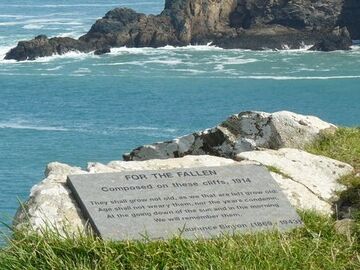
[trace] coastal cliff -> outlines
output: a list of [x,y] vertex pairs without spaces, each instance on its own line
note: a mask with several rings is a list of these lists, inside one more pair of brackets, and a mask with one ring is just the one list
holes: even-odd
[[110,11],[102,18],[96,21],[92,26],[88,33],[77,39],[60,37],[48,38],[44,35],[40,35],[29,41],[22,41],[6,54],[5,59],[30,60],[55,54],[63,54],[70,51],[90,52],[94,50],[96,55],[109,52],[111,47],[161,47],[166,45],[181,46],[192,44],[206,44],[210,42],[222,48],[237,48],[258,50],[265,49],[282,49],[285,45],[291,48],[300,48],[305,44],[314,45],[313,50],[331,51],[339,49],[344,50],[349,49],[353,39],[360,39],[360,2],[353,0],[324,0],[320,1],[302,0],[276,0],[272,1],[250,0],[166,0],[164,10],[158,15],[146,15],[127,8],[117,8]]

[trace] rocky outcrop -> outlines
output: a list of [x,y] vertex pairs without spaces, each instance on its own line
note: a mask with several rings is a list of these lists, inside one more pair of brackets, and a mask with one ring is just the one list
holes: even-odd
[[345,163],[328,158],[311,154],[297,149],[284,148],[279,150],[269,150],[245,152],[241,153],[236,156],[237,161],[244,160],[255,161],[267,166],[271,166],[282,173],[282,177],[276,177],[277,181],[292,203],[299,208],[306,209],[315,209],[323,213],[330,213],[335,209],[332,209],[333,204],[338,200],[337,192],[345,189],[345,187],[337,182],[342,176],[350,174],[353,170],[351,166]]
[[54,230],[69,235],[81,232],[91,233],[91,229],[84,218],[66,183],[67,176],[73,174],[87,174],[132,171],[183,168],[206,167],[253,164],[266,166],[293,206],[298,209],[314,210],[320,213],[329,215],[334,213],[338,194],[346,188],[338,182],[340,178],[353,172],[353,168],[348,164],[325,157],[314,155],[298,149],[317,138],[324,132],[333,132],[336,127],[313,116],[305,116],[285,111],[273,113],[257,112],[245,112],[231,116],[217,127],[176,139],[172,141],[140,147],[125,157],[130,160],[138,161],[113,161],[107,164],[95,163],[89,163],[87,169],[83,169],[55,162],[48,165],[45,171],[45,178],[31,189],[30,197],[19,209],[14,219],[14,226],[19,229],[25,227],[31,230],[40,232],[45,229]]
[[90,52],[93,49],[87,43],[76,40],[72,38],[59,38],[57,37],[49,39],[46,35],[40,35],[29,41],[23,41],[19,42],[17,46],[9,51],[6,55],[5,59],[15,59],[19,61],[30,60],[34,60],[39,57],[51,56],[55,54],[64,54],[70,51]]
[[[21,42],[4,57],[8,59],[25,60],[55,54],[62,54],[70,50],[75,50],[84,52],[95,51],[103,53],[108,51],[107,47],[158,47],[167,45],[182,46],[190,44],[205,44],[211,42],[224,48],[267,49],[281,49],[285,45],[291,48],[298,48],[305,44],[314,44],[327,40],[345,39],[343,41],[333,42],[334,46],[327,46],[326,49],[346,49],[350,37],[336,34],[333,30],[339,26],[348,28],[352,39],[359,38],[359,27],[360,8],[357,0],[324,0],[320,1],[304,0],[274,0],[270,1],[256,0],[166,0],[163,12],[158,15],[147,15],[125,8],[117,8],[110,11],[93,25],[88,33],[76,40],[69,38],[37,38],[25,42]],[[322,49],[322,46],[318,46],[313,49]]]
[[347,27],[347,28],[350,33],[352,39],[355,40],[360,40],[360,1],[356,0],[344,0],[344,5],[343,3],[341,15],[339,19],[339,25]]
[[15,228],[20,229],[25,227],[31,230],[39,232],[48,229],[71,235],[81,232],[86,232],[90,229],[71,193],[66,183],[67,176],[71,174],[102,173],[141,170],[171,169],[176,168],[187,168],[205,166],[211,167],[229,165],[235,164],[235,161],[231,160],[208,156],[189,156],[182,159],[170,160],[154,160],[142,162],[134,162],[114,161],[106,165],[98,163],[90,163],[87,170],[82,170],[79,168],[55,162],[48,165],[45,172],[45,179],[31,189],[29,198],[19,209],[14,219],[14,224]]
[[184,136],[171,141],[163,142],[142,146],[135,149],[128,154],[123,155],[125,160],[137,160],[160,159],[182,157],[186,155],[212,155],[229,158],[233,158],[239,153],[254,150],[261,148],[276,149],[287,147],[296,148],[303,148],[304,146],[320,136],[324,132],[332,132],[337,128],[333,125],[325,122],[314,116],[305,116],[285,111],[272,113],[258,112],[244,112],[231,116],[226,120],[214,128]]
[[319,51],[323,51],[328,52],[336,50],[350,50],[350,46],[352,45],[352,40],[348,31],[346,27],[342,28],[337,27],[333,30],[331,35],[325,38],[310,48],[310,50]]
[[32,187],[29,198],[18,210],[14,219],[14,227],[20,229],[25,226],[29,226],[31,230],[39,231],[46,228],[62,231],[69,227],[70,232],[76,232],[77,228],[82,228],[82,232],[86,227],[86,223],[74,199],[71,197],[70,192],[66,184],[67,175],[74,174],[79,174],[88,173],[78,168],[56,162],[49,163],[45,171],[45,179],[38,184]]
[[295,149],[282,149],[278,151],[260,151],[246,152],[236,156],[239,162],[229,159],[210,156],[187,156],[182,158],[161,160],[135,161],[130,162],[120,161],[113,161],[106,165],[99,163],[90,163],[86,170],[59,163],[50,163],[47,167],[44,180],[32,188],[29,199],[18,211],[14,220],[14,225],[17,229],[26,228],[40,233],[45,230],[53,230],[68,235],[76,234],[80,232],[91,233],[91,229],[84,218],[66,183],[67,176],[71,174],[102,173],[143,170],[173,169],[177,168],[208,167],[232,165],[262,164],[276,166],[284,173],[276,172],[270,172],[294,207],[299,209],[314,210],[327,215],[333,212],[331,202],[336,196],[336,191],[344,188],[337,182],[337,178],[352,171],[351,166],[328,158],[311,155]]

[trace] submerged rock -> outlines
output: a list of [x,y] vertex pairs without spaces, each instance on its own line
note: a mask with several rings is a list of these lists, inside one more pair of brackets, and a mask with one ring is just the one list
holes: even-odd
[[21,42],[6,54],[5,59],[29,60],[54,54],[62,54],[72,50],[84,52],[96,51],[101,53],[104,48],[125,46],[132,47],[158,47],[167,45],[182,46],[190,44],[206,44],[210,42],[224,48],[239,48],[260,50],[265,48],[276,49],[282,49],[285,45],[290,48],[299,48],[306,44],[315,44],[328,41],[334,45],[330,46],[318,46],[318,49],[325,48],[329,50],[348,49],[344,45],[348,43],[349,37],[334,34],[333,29],[339,26],[348,28],[352,39],[359,38],[359,26],[360,8],[357,0],[325,0],[321,1],[303,0],[286,1],[282,0],[269,1],[253,0],[166,0],[164,10],[158,15],[146,15],[127,8],[117,8],[110,11],[101,19],[97,20],[88,33],[78,39],[66,38],[44,38]]
[[111,48],[108,46],[105,47],[100,49],[98,49],[93,53],[96,55],[102,55],[108,53],[112,52],[111,51]]
[[156,143],[139,147],[129,153],[124,155],[124,160],[136,160],[161,159],[181,157],[187,155],[201,155],[206,154],[230,158],[234,158],[238,153],[262,148],[277,149],[285,147],[298,148],[303,148],[306,144],[310,143],[317,138],[324,132],[333,132],[336,128],[333,124],[327,123],[316,117],[312,116],[305,116],[285,111],[270,113],[250,111],[237,114],[230,117],[216,127],[181,137],[171,141]]

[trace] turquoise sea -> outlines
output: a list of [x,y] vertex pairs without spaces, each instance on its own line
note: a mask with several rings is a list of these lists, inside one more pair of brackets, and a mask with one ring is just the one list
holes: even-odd
[[[53,160],[84,167],[88,161],[106,162],[122,158],[122,154],[142,144],[165,140],[215,125],[231,114],[246,110],[257,110],[268,111],[289,110],[305,114],[312,114],[339,125],[360,126],[360,47],[356,46],[349,52],[318,53],[301,50],[266,51],[224,50],[210,45],[204,46],[190,46],[183,48],[166,47],[158,49],[146,48],[121,48],[112,50],[111,54],[102,56],[76,53],[39,59],[31,62],[0,61],[0,220],[10,223],[20,200],[26,199],[32,186],[42,179],[45,165]],[[20,40],[29,39],[39,34],[77,37],[85,33],[94,21],[111,9],[120,6],[127,6],[145,13],[159,13],[163,8],[164,0],[133,0],[105,1],[85,0],[80,1],[66,0],[0,0],[0,58]]]

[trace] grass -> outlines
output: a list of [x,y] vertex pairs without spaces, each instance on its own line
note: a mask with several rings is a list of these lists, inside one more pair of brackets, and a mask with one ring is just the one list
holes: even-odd
[[339,181],[347,186],[347,190],[339,194],[340,200],[337,202],[338,210],[337,216],[341,218],[351,217],[360,220],[360,142],[360,127],[357,128],[340,128],[333,134],[328,134],[324,135],[311,145],[306,148],[307,151],[314,154],[321,155],[345,162],[353,166],[355,171],[353,174],[345,176]]
[[356,234],[344,236],[336,233],[333,226],[334,222],[331,218],[323,217],[310,212],[301,212],[305,226],[288,233],[271,232],[254,234],[224,236],[211,240],[200,240],[194,241],[186,240],[176,237],[170,240],[153,242],[143,241],[133,241],[113,242],[105,241],[89,236],[81,236],[74,239],[64,238],[54,233],[47,233],[43,236],[25,234],[20,232],[15,233],[7,247],[0,252],[0,269],[24,269],[28,270],[37,269],[102,269],[106,270],[117,269],[257,269],[304,269],[308,270],[317,269],[360,269],[360,243]]
[[[185,240],[178,237],[165,241],[125,241],[117,242],[105,241],[91,236],[63,237],[55,233],[45,232],[43,236],[16,231],[8,241],[7,246],[0,250],[0,270],[75,269],[102,269],[106,270],[119,269],[237,269],[245,270],[284,269],[304,269],[308,270],[323,269],[330,270],[334,269],[355,270],[360,269],[360,215],[356,218],[354,230],[346,235],[338,234],[334,228],[335,221],[334,217],[326,217],[310,212],[300,212],[305,225],[288,233],[268,232],[253,234],[244,234],[226,235],[210,240]],[[350,163],[359,173],[360,167],[360,128],[342,128],[332,135],[326,135],[306,149],[310,152],[323,155]],[[354,173],[340,180],[349,187],[349,191],[341,193],[339,202],[342,206],[347,205],[354,210],[360,202],[359,197],[360,180]],[[277,168],[269,168],[270,171],[278,172]]]
[[274,166],[267,166],[265,167],[269,170],[268,171],[276,173],[283,176],[284,177],[290,179],[291,179],[293,178],[289,175],[283,172],[278,168]]

